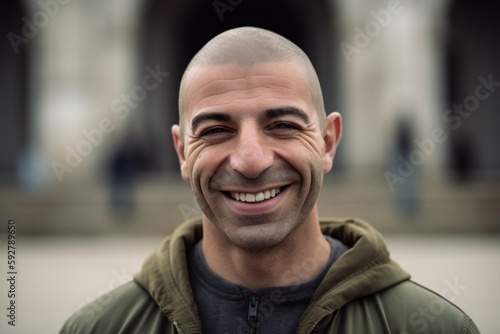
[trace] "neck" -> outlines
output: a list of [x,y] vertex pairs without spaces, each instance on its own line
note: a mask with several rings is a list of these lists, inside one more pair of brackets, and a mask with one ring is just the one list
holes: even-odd
[[249,249],[238,246],[217,234],[221,233],[208,220],[204,220],[203,254],[206,261],[211,270],[226,280],[234,284],[240,285],[254,291],[269,287],[296,285],[308,281],[320,273],[328,260],[330,253],[330,245],[321,232],[318,220],[317,213],[299,226],[278,245],[264,249]]

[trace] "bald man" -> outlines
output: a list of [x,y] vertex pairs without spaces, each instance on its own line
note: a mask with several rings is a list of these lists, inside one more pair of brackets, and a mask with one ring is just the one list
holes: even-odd
[[325,115],[319,80],[305,52],[284,38],[267,30],[245,27],[224,32],[207,43],[190,62],[181,81],[179,107],[180,124],[171,128],[183,179],[190,184],[202,211],[202,217],[182,223],[145,262],[142,271],[135,276],[134,280],[79,311],[67,321],[61,333],[341,333],[480,333],[471,319],[447,300],[409,280],[410,276],[391,259],[381,236],[369,224],[357,219],[319,219],[317,201],[324,174],[330,171],[342,131],[341,116],[335,112]]

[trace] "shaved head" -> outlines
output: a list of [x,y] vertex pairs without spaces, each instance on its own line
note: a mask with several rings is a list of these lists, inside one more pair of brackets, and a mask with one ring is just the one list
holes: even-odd
[[249,27],[242,27],[226,31],[218,35],[208,42],[193,58],[187,67],[181,81],[179,95],[179,119],[181,130],[183,129],[183,117],[185,105],[184,97],[184,93],[189,82],[189,74],[194,68],[201,67],[210,67],[221,65],[234,64],[245,67],[250,67],[256,63],[279,62],[290,62],[298,65],[304,69],[308,79],[313,104],[318,114],[319,120],[322,126],[326,117],[320,84],[315,69],[306,54],[296,45],[287,39],[273,32],[259,28]]

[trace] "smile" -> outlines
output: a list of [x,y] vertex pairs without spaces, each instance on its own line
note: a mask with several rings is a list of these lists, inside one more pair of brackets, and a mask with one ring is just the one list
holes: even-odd
[[280,193],[281,192],[281,188],[274,188],[276,189],[272,189],[261,192],[255,193],[251,193],[229,192],[229,195],[235,200],[243,202],[261,202],[269,199],[274,197]]

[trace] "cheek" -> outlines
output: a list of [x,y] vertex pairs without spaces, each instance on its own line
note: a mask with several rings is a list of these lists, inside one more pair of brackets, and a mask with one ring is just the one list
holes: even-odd
[[210,179],[223,162],[225,158],[224,153],[219,150],[216,150],[210,147],[208,147],[198,150],[194,150],[188,159],[190,168],[190,173],[193,178],[198,180],[199,183],[208,183]]
[[324,151],[324,142],[322,137],[318,134],[314,133],[314,135],[308,136],[301,138],[301,142],[305,149],[310,152],[310,154],[315,156],[321,159]]
[[323,177],[323,161],[320,148],[317,144],[313,143],[316,146],[301,145],[294,150],[290,149],[289,151],[294,153],[289,153],[288,163],[301,174],[303,191],[309,192],[311,188],[315,188],[322,183]]
[[322,169],[323,163],[322,155],[323,149],[316,138],[305,137],[298,137],[293,141],[293,145],[285,145],[280,151],[280,155],[284,158],[296,169],[300,171],[315,169]]

